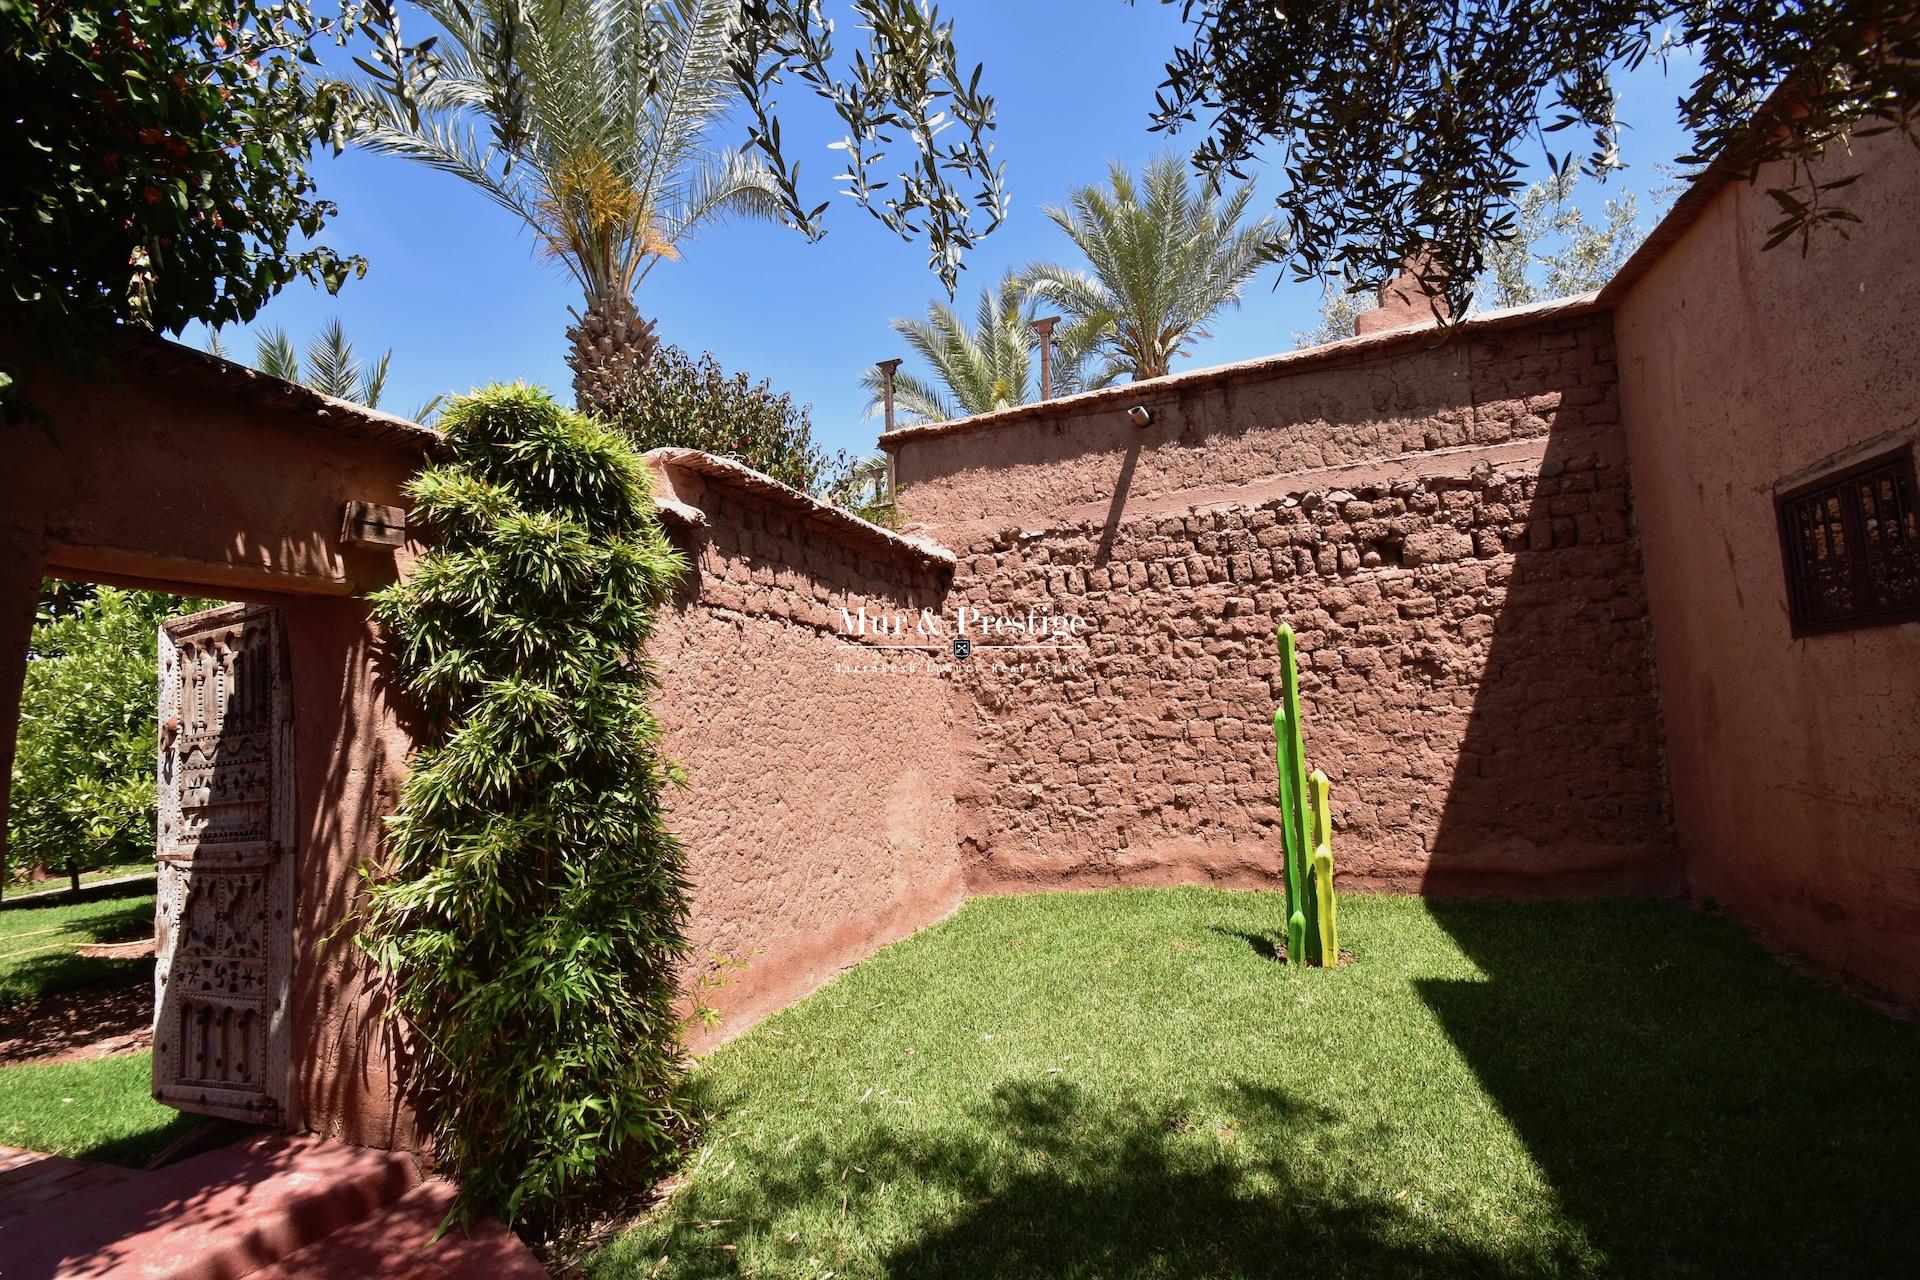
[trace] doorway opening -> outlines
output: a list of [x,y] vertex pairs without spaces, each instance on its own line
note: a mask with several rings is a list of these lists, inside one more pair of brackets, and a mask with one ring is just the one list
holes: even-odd
[[[156,998],[168,1005],[166,969],[182,945],[211,956],[228,987],[265,985],[264,932],[230,927],[255,915],[231,876],[192,885],[194,839],[178,829],[210,812],[232,831],[246,805],[228,803],[248,772],[271,766],[260,751],[249,761],[220,733],[230,713],[253,715],[285,687],[275,676],[284,653],[217,656],[219,645],[201,645],[194,707],[182,707],[180,630],[206,634],[209,620],[272,617],[275,610],[143,587],[52,577],[43,580],[22,683],[0,901],[0,1144],[139,1165],[165,1154],[196,1125],[194,1098],[168,1096],[203,1076],[257,1075],[264,1068],[270,1019],[264,992],[227,1009],[176,1010],[156,1043]],[[200,755],[183,771],[179,749],[191,737]],[[183,1043],[182,1029],[199,1031],[200,1054]]]

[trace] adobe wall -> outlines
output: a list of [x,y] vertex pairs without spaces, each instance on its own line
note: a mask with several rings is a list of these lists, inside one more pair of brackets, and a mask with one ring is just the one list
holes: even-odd
[[689,1035],[694,1048],[705,1048],[818,986],[878,948],[946,915],[965,896],[956,858],[951,757],[955,718],[950,692],[935,670],[911,654],[877,652],[874,636],[845,640],[841,609],[909,613],[941,607],[952,560],[828,510],[743,468],[688,451],[660,450],[651,453],[668,526],[692,566],[646,653],[662,683],[653,705],[667,731],[663,751],[686,766],[689,786],[672,800],[673,827],[685,842],[693,891],[689,937],[697,949],[746,962],[727,985],[702,994],[724,1017],[718,1029]]
[[1724,186],[1616,301],[1624,399],[1670,750],[1674,816],[1693,895],[1718,902],[1827,965],[1910,1001],[1920,997],[1920,719],[1920,623],[1792,638],[1773,494],[1862,455],[1913,438],[1920,425],[1920,220],[1920,156],[1897,135],[1857,140],[1853,157],[1826,170],[1865,174],[1835,197],[1866,219],[1846,238],[1820,233],[1804,256],[1796,243],[1761,251],[1779,211],[1764,191],[1778,176]]
[[[1439,346],[1430,332],[1394,334],[975,420],[959,429],[913,428],[882,441],[896,453],[902,510],[929,534],[961,550],[950,607],[1018,614],[1044,608],[1086,619],[1084,647],[1047,653],[1066,678],[1019,652],[979,648],[953,677],[966,696],[959,823],[970,886],[987,889],[1197,880],[1270,887],[1279,872],[1270,717],[1279,696],[1273,630],[1286,619],[1300,632],[1309,758],[1334,780],[1336,849],[1348,884],[1437,892],[1539,893],[1671,890],[1677,885],[1641,577],[1607,315],[1586,302],[1468,326]],[[1123,409],[1142,401],[1156,410],[1152,427],[1133,427]]]
[[11,758],[26,649],[42,575],[275,604],[284,609],[293,680],[295,851],[294,947],[288,1006],[291,1028],[290,1125],[377,1146],[411,1140],[411,1122],[396,1098],[371,975],[347,939],[316,945],[333,934],[357,887],[357,870],[372,859],[409,750],[408,722],[368,660],[376,637],[360,594],[402,573],[418,548],[365,547],[342,542],[342,509],[348,500],[406,506],[401,488],[435,437],[420,427],[340,405],[157,340],[109,377],[79,383],[43,372],[27,385],[51,421],[3,427],[9,469],[0,521],[4,633],[0,639],[0,775]]
[[[1576,299],[1463,324],[1452,341],[1437,341],[1432,328],[1394,331],[1220,368],[1113,387],[946,424],[900,429],[879,441],[896,459],[896,480],[911,520],[956,550],[1005,526],[1119,518],[1142,501],[1179,493],[1230,501],[1234,487],[1322,469],[1441,449],[1503,442],[1618,420],[1612,352],[1591,299]],[[1152,425],[1137,428],[1124,411],[1138,404],[1153,412]]]

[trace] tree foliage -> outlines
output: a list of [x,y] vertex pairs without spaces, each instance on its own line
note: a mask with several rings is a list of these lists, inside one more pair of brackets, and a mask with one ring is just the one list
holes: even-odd
[[[821,234],[826,203],[807,208],[799,188],[799,164],[788,162],[775,107],[775,87],[790,73],[832,106],[846,132],[833,146],[845,154],[847,167],[835,178],[850,196],[903,238],[927,238],[930,266],[952,296],[965,252],[1003,220],[1007,210],[1003,165],[994,160],[995,99],[981,91],[982,66],[967,73],[954,45],[952,27],[927,0],[851,0],[857,28],[867,31],[867,44],[843,69],[837,65],[833,40],[835,26],[817,0],[741,0],[744,37],[733,66],[753,121],[748,140],[776,172],[788,218],[813,238]],[[882,162],[895,150],[903,150],[907,160],[887,176]]]
[[739,98],[728,65],[738,38],[738,0],[668,0],[664,3],[528,3],[523,0],[419,0],[418,7],[448,34],[435,50],[435,71],[414,91],[406,80],[379,76],[345,86],[359,110],[354,140],[371,150],[405,156],[462,178],[533,230],[545,255],[562,264],[589,299],[630,296],[641,279],[703,225],[727,213],[772,217],[780,209],[771,172],[717,142],[720,124]]
[[[789,73],[831,103],[845,125],[851,193],[901,236],[923,236],[950,292],[964,251],[1005,213],[1000,168],[992,157],[993,101],[958,63],[950,26],[916,0],[851,0],[852,13],[869,35],[866,51],[843,61],[834,49],[834,24],[812,0],[608,0],[503,0],[423,4],[442,29],[407,44],[394,0],[344,0],[324,18],[300,0],[0,0],[0,229],[0,321],[39,354],[71,359],[99,349],[117,324],[133,320],[173,333],[195,319],[215,327],[250,320],[283,285],[304,277],[334,290],[366,265],[315,242],[335,209],[317,196],[306,165],[316,142],[339,149],[353,121],[398,143],[411,132],[423,157],[473,179],[530,220],[588,287],[641,272],[714,211],[779,213],[817,237],[824,207],[803,208],[798,164],[788,164],[774,98]],[[325,42],[352,43],[374,89],[357,104],[332,79],[301,73]],[[648,334],[614,299],[587,340],[635,346]],[[715,143],[725,101],[746,103],[748,145],[763,161]],[[617,122],[599,148],[547,149],[539,141],[603,127]],[[17,365],[0,365],[0,406],[18,413]],[[650,130],[678,141],[643,152],[614,145]],[[608,103],[636,89],[642,104],[608,114]],[[532,186],[510,176],[514,162],[525,162]]]
[[678,1139],[675,967],[685,954],[686,891],[680,846],[663,825],[662,792],[678,775],[658,754],[659,728],[646,703],[655,679],[641,654],[659,604],[684,566],[655,519],[644,466],[629,441],[524,385],[492,387],[452,401],[442,418],[447,456],[410,482],[415,513],[430,522],[434,543],[410,579],[375,595],[375,617],[392,638],[393,665],[429,720],[391,825],[388,864],[369,874],[369,902],[358,939],[393,978],[394,999],[416,1047],[409,1083],[439,1158],[460,1178],[460,1206],[539,1226],[555,1222],[607,1187],[643,1185]]
[[357,108],[355,141],[369,149],[411,158],[463,179],[533,230],[542,255],[561,264],[581,288],[584,298],[569,354],[580,409],[604,415],[658,346],[651,323],[637,317],[634,291],[659,261],[679,257],[684,243],[703,226],[728,215],[776,219],[782,209],[776,176],[765,165],[720,141],[723,122],[740,97],[730,66],[740,39],[739,0],[622,0],[594,4],[533,0],[420,0],[419,7],[447,32],[429,76],[418,83],[363,61],[370,78],[345,86]]
[[[1299,277],[1340,278],[1378,286],[1411,260],[1429,262],[1430,286],[1445,288],[1455,314],[1463,314],[1496,246],[1514,227],[1526,147],[1544,145],[1555,174],[1576,168],[1598,177],[1622,165],[1613,75],[1684,43],[1697,51],[1702,73],[1679,104],[1680,121],[1693,137],[1686,163],[1698,167],[1722,156],[1751,175],[1763,161],[1785,161],[1789,178],[1770,193],[1782,212],[1770,245],[1856,220],[1839,194],[1854,175],[1815,176],[1809,161],[1853,133],[1899,130],[1920,146],[1920,10],[1908,0],[1707,0],[1655,3],[1482,0],[1178,0],[1192,34],[1172,58],[1155,117],[1161,129],[1198,124],[1206,131],[1195,161],[1210,174],[1240,176],[1258,154],[1274,155],[1288,182],[1277,198]],[[1584,153],[1558,141],[1585,135]]]
[[1139,180],[1118,164],[1111,166],[1108,185],[1073,188],[1066,207],[1049,206],[1045,211],[1087,257],[1090,273],[1044,263],[1029,268],[1024,276],[1033,294],[1057,305],[1073,325],[1090,334],[1107,364],[1097,377],[1106,381],[1123,374],[1139,379],[1163,376],[1195,340],[1208,336],[1208,320],[1236,304],[1247,281],[1271,259],[1276,226],[1270,218],[1242,224],[1253,195],[1250,184],[1219,195],[1197,187],[1185,162],[1170,153],[1151,162]]
[[[545,234],[594,295],[597,280],[615,279],[659,256],[651,246],[678,242],[677,221],[737,191],[736,211],[774,209],[813,239],[823,233],[824,203],[809,208],[777,114],[779,89],[790,75],[831,105],[846,131],[834,146],[847,157],[840,180],[852,197],[902,237],[927,237],[931,263],[951,293],[964,252],[1005,216],[1002,172],[993,156],[994,100],[980,90],[981,68],[964,74],[948,23],[921,0],[850,0],[851,14],[868,36],[865,49],[844,60],[835,47],[836,24],[816,0],[613,0],[588,6],[556,0],[431,0],[423,5],[453,37],[449,50],[414,61],[395,21],[359,64],[370,79],[362,100],[375,109],[372,144],[405,151],[469,179]],[[690,164],[714,143],[721,120],[736,102],[748,118],[745,147]],[[637,194],[613,217],[602,202],[576,198],[603,185]],[[516,190],[513,165],[529,165],[536,186]],[[585,130],[591,147],[573,145],[578,130]]]
[[[335,210],[317,196],[306,165],[315,140],[338,142],[343,121],[338,95],[300,73],[317,40],[345,36],[357,12],[321,21],[302,4],[235,0],[0,0],[0,227],[0,320],[42,358],[97,350],[117,323],[132,320],[172,332],[194,319],[219,324],[250,319],[281,286],[304,277],[334,289],[365,265],[312,242]],[[0,398],[6,397],[19,370],[0,367]]]
[[775,391],[766,379],[755,384],[744,372],[728,374],[710,352],[696,359],[677,347],[664,346],[642,370],[628,397],[613,410],[612,422],[642,451],[660,447],[692,448],[735,459],[798,490],[818,496],[828,492],[845,461],[830,457],[814,442],[808,406],[796,405],[790,394]]
[[889,489],[890,461],[884,454],[847,457],[826,493],[827,500],[858,517],[885,528],[898,529],[903,522]]
[[1355,337],[1357,318],[1360,313],[1372,308],[1374,299],[1371,290],[1349,288],[1339,281],[1323,282],[1322,303],[1316,326],[1311,332],[1294,331],[1295,348],[1306,348]]
[[90,869],[152,856],[156,829],[157,687],[158,625],[168,617],[205,607],[207,603],[154,593],[101,587],[75,592],[49,581],[32,635],[22,693],[8,825],[8,874],[14,878]]
[[1605,201],[1600,223],[1590,223],[1572,199],[1579,177],[1577,171],[1569,170],[1529,186],[1519,201],[1513,235],[1494,246],[1487,275],[1475,292],[1476,304],[1496,309],[1577,295],[1599,289],[1612,277],[1643,238],[1637,197],[1632,193]]
[[[929,303],[926,318],[893,318],[891,326],[926,365],[930,377],[897,371],[894,379],[896,412],[902,422],[935,422],[990,412],[1038,398],[1038,338],[1031,326],[1039,311],[1023,277],[1010,272],[995,286],[982,287],[971,327],[952,307],[936,300]],[[1086,368],[1103,333],[1092,325],[1081,323],[1058,328],[1053,335],[1052,388],[1054,395],[1066,395],[1110,382],[1116,374],[1109,368],[1091,372]],[[885,376],[873,367],[861,379],[870,396],[867,418],[885,411]]]
[[[1605,201],[1600,223],[1591,223],[1572,199],[1580,174],[1569,170],[1529,186],[1518,204],[1518,216],[1510,232],[1492,250],[1488,272],[1474,290],[1475,309],[1521,306],[1596,291],[1610,280],[1644,238],[1637,197],[1632,193]],[[1354,337],[1357,316],[1375,305],[1374,290],[1326,282],[1318,323],[1314,331],[1294,333],[1297,349]]]

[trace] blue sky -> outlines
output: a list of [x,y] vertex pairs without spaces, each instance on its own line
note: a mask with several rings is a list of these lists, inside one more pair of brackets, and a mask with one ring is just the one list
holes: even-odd
[[[394,349],[385,407],[404,414],[435,393],[523,377],[570,399],[563,332],[578,294],[561,267],[538,260],[526,230],[461,181],[399,158],[351,152],[314,163],[321,194],[340,205],[324,241],[369,260],[369,272],[335,296],[297,285],[271,302],[255,324],[282,326],[302,341],[337,314],[362,352]],[[682,261],[659,263],[641,290],[640,304],[668,339],[696,353],[711,349],[727,368],[745,370],[811,404],[815,434],[827,448],[871,451],[878,424],[864,420],[859,375],[876,360],[907,354],[886,323],[891,316],[919,313],[940,291],[921,244],[899,241],[849,201],[835,199],[825,239],[813,245],[785,227],[737,223],[712,227],[685,248]],[[1074,185],[1098,180],[1113,159],[1136,167],[1172,142],[1147,127],[1164,60],[1179,38],[1178,6],[1120,0],[972,0],[947,4],[963,59],[982,62],[999,107],[998,154],[1006,161],[1012,216],[970,256],[958,303],[969,316],[980,286],[1040,256],[1074,263],[1073,248],[1040,211]],[[1199,367],[1283,351],[1316,320],[1320,292],[1272,271],[1253,282],[1240,309],[1225,315],[1181,367]],[[1661,185],[1652,167],[1682,149],[1674,108],[1689,76],[1650,65],[1621,83],[1630,168],[1603,188],[1588,183],[1581,204]],[[819,200],[829,198],[836,159],[828,120],[795,89],[786,99],[786,138]],[[229,331],[226,345],[243,360],[251,353],[251,337]],[[1255,177],[1267,188],[1279,181],[1271,170]],[[829,0],[828,12],[844,19],[844,4]]]

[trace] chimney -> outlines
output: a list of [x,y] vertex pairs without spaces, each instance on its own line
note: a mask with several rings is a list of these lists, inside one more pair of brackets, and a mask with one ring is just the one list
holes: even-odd
[[895,375],[903,360],[896,358],[877,362],[877,367],[882,374],[884,394],[884,433],[891,433],[895,428]]
[[1031,322],[1031,327],[1037,336],[1040,349],[1040,399],[1044,401],[1052,399],[1052,332],[1060,317],[1042,317]]
[[1359,314],[1355,320],[1355,334],[1361,335],[1388,330],[1432,324],[1449,318],[1450,309],[1443,292],[1446,277],[1430,251],[1407,259],[1399,273],[1380,288],[1376,308]]

